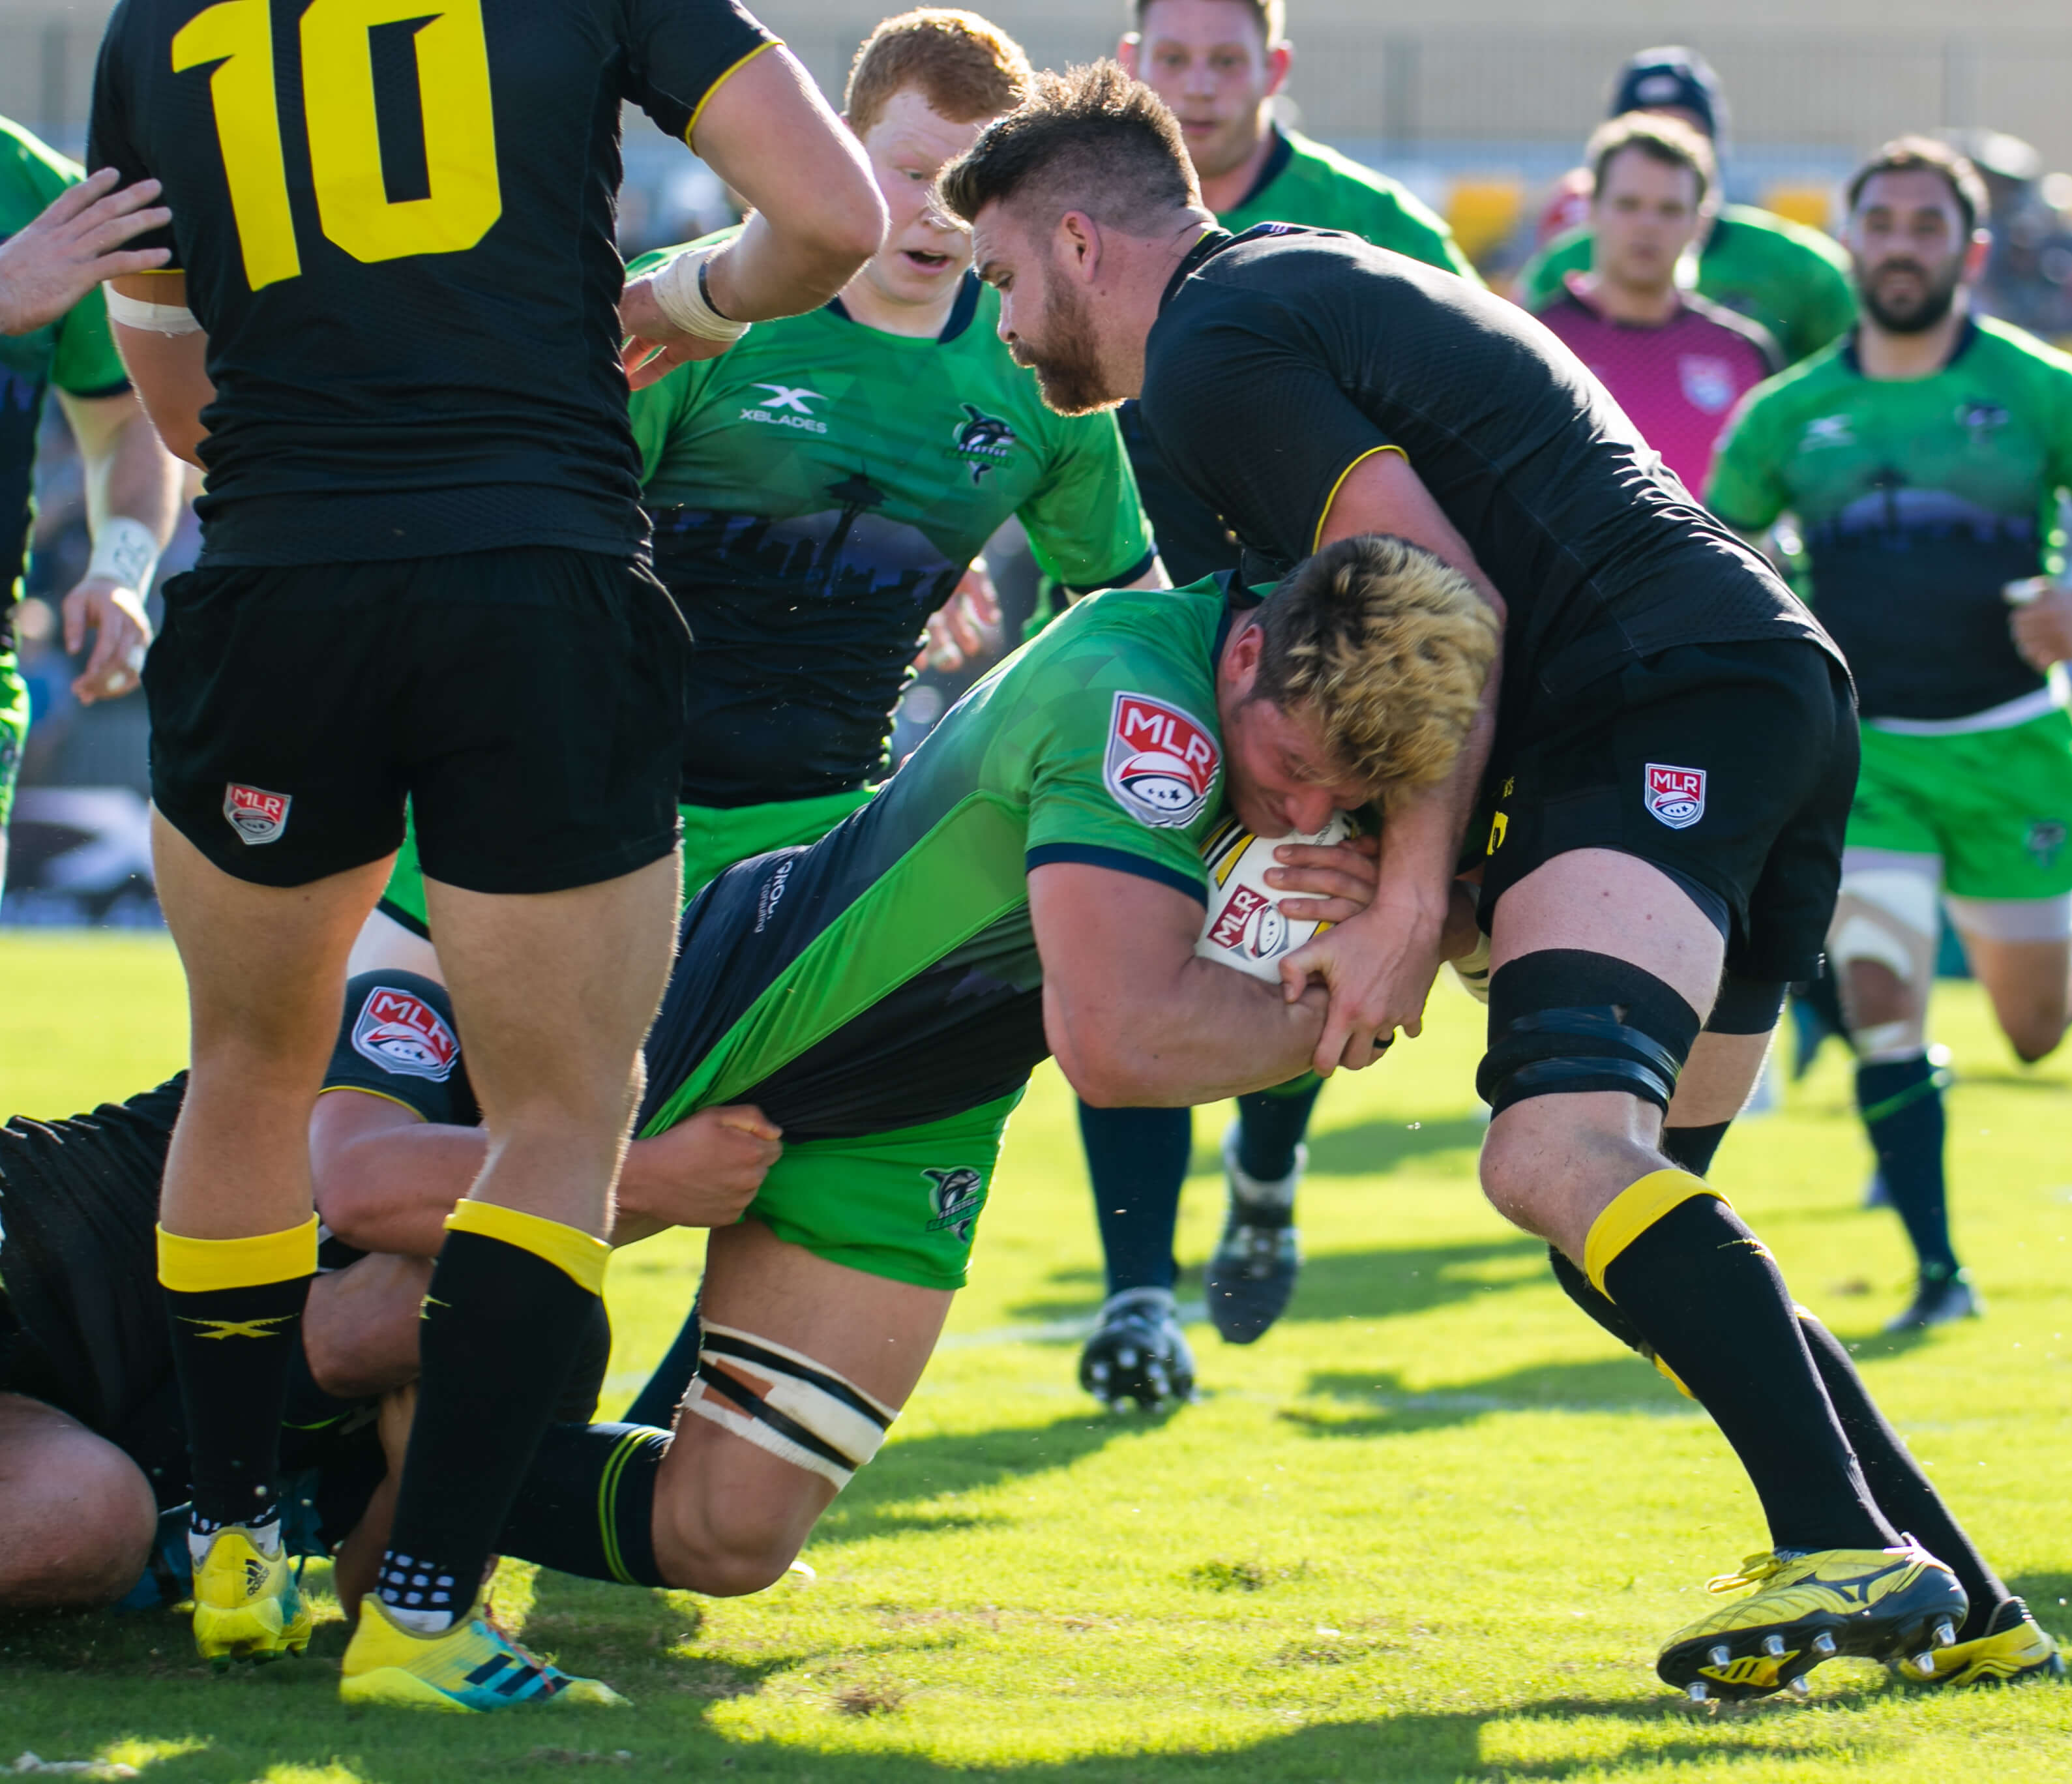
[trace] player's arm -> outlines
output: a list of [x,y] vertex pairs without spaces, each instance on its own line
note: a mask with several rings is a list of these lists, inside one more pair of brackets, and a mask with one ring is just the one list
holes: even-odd
[[171,222],[171,211],[154,203],[161,187],[156,180],[142,180],[117,190],[118,171],[105,167],[61,193],[30,224],[0,243],[0,335],[20,335],[46,326],[63,316],[103,280],[163,265],[171,255],[162,246],[130,249],[124,245]]
[[75,396],[60,389],[60,401],[80,451],[92,554],[85,573],[62,602],[65,649],[76,654],[90,630],[96,641],[92,656],[72,687],[82,704],[125,694],[136,688],[152,631],[143,607],[160,553],[171,536],[181,506],[183,475],[180,466],[166,452],[136,397],[130,392],[104,396]]
[[[880,245],[887,222],[884,202],[860,145],[835,115],[804,68],[779,45],[739,65],[707,97],[694,124],[691,146],[742,199],[752,213],[741,233],[705,257],[703,290],[711,309],[728,323],[746,323],[805,312],[832,298]],[[669,293],[656,286],[672,275],[666,267],[628,284],[621,301],[622,326],[632,343],[627,358],[648,382],[687,360],[712,357],[730,343],[724,338],[693,337],[671,318]]]
[[[1031,919],[1043,971],[1046,1036],[1064,1075],[1083,1100],[1095,1107],[1185,1107],[1284,1083],[1302,1071],[1321,1033],[1327,999],[1314,989],[1290,1004],[1279,988],[1195,955],[1203,906],[1175,887],[1130,873],[1081,862],[1059,861],[1037,865],[1028,875]],[[1330,902],[1347,911],[1358,907],[1350,899]]]
[[[1384,827],[1379,877],[1372,905],[1351,921],[1320,936],[1291,957],[1290,971],[1322,972],[1332,989],[1331,1008],[1313,1062],[1320,1072],[1367,1065],[1399,1028],[1414,1037],[1440,964],[1454,869],[1494,738],[1503,668],[1501,650],[1492,661],[1477,716],[1452,773],[1445,780],[1392,804]],[[1470,549],[1400,450],[1372,449],[1342,475],[1317,528],[1316,548],[1369,532],[1391,534],[1424,547],[1468,578],[1503,623],[1506,605]]]
[[[311,1119],[310,1142],[316,1207],[328,1228],[349,1243],[368,1252],[431,1257],[441,1248],[446,1215],[468,1194],[487,1156],[487,1137],[481,1128],[431,1121],[406,1104],[350,1087],[336,1087],[320,1097]],[[717,1227],[738,1219],[781,1151],[781,1132],[756,1110],[746,1106],[704,1110],[655,1139],[633,1141],[619,1185],[612,1243],[624,1244],[672,1226]]]
[[187,306],[183,273],[131,274],[111,282],[110,322],[118,351],[143,409],[168,452],[200,469],[199,447],[207,434],[200,417],[216,394],[207,367],[208,336]]

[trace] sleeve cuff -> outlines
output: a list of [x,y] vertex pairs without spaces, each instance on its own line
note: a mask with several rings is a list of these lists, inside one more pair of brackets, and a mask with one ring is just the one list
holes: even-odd
[[1123,586],[1135,582],[1148,573],[1157,557],[1156,547],[1142,556],[1132,565],[1104,579],[1085,584],[1065,582],[1060,584],[1075,597],[1110,588]]
[[1026,850],[1024,861],[1029,870],[1050,863],[1069,862],[1093,865],[1141,877],[1178,890],[1207,908],[1207,896],[1205,885],[1198,876],[1191,878],[1161,863],[1125,850],[1089,845],[1055,844],[1042,845]]

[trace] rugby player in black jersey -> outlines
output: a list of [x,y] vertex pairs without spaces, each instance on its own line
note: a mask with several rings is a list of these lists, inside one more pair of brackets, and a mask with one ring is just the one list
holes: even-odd
[[1002,292],[1001,332],[1058,408],[1075,413],[1139,397],[1144,424],[1180,478],[1213,504],[1262,569],[1363,532],[1396,533],[1437,551],[1507,612],[1506,640],[1474,743],[1445,787],[1388,811],[1375,902],[1285,964],[1290,995],[1320,973],[1332,989],[1316,1068],[1363,1065],[1400,1030],[1414,1036],[1435,972],[1445,889],[1457,866],[1481,861],[1482,921],[1493,938],[1488,1047],[1477,1082],[1494,1112],[1481,1177],[1498,1211],[1551,1242],[1558,1275],[1592,1316],[1645,1349],[1711,1412],[1751,1476],[1774,1547],[1742,1569],[1753,1592],[1671,1636],[1657,1659],[1660,1675],[1696,1698],[1753,1696],[1790,1685],[1836,1651],[1895,1660],[1988,1634],[1948,1563],[1901,1535],[1867,1482],[1863,1391],[1844,1351],[1795,1308],[1770,1254],[1700,1175],[1758,1069],[1789,981],[1813,971],[1833,900],[1857,754],[1852,696],[1839,653],[1762,560],[1704,513],[1576,359],[1529,316],[1453,278],[1343,236],[1268,224],[1232,237],[1204,209],[1171,114],[1112,64],[1046,78],[1030,105],[989,129],[943,183],[948,206],[973,224],[976,265]]
[[[675,790],[688,635],[645,563],[621,335],[640,377],[729,346],[746,323],[824,302],[876,247],[884,213],[867,167],[800,67],[732,0],[462,0],[435,16],[373,14],[335,0],[290,10],[256,0],[125,0],[111,19],[96,75],[92,158],[129,179],[157,178],[173,215],[164,272],[115,282],[117,331],[144,403],[169,446],[208,471],[199,566],[166,589],[166,626],[149,661],[157,885],[190,981],[194,1075],[167,1167],[159,1243],[195,1465],[197,1642],[212,1659],[265,1658],[306,1642],[308,1627],[274,1539],[275,1435],[293,1334],[316,1259],[306,1137],[355,935],[380,892],[411,800],[446,966],[478,1061],[493,1144],[473,1194],[454,1213],[426,1309],[426,1379],[380,1596],[356,1629],[342,1688],[351,1700],[450,1703],[500,1640],[470,1613],[483,1560],[600,1288],[612,1188],[639,1088],[638,1048],[667,976],[677,880]],[[758,213],[737,241],[627,289],[611,235],[623,101],[693,145]],[[609,1690],[534,1673],[496,1704]]]

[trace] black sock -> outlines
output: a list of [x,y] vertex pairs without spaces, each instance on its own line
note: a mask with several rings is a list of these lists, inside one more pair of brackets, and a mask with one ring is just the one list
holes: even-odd
[[670,1348],[623,1416],[625,1424],[668,1428],[697,1369],[702,1343],[701,1321],[696,1301]]
[[1171,1289],[1178,1275],[1174,1247],[1180,1197],[1192,1150],[1192,1111],[1182,1108],[1095,1108],[1081,1102],[1079,1116],[1104,1256],[1109,1295],[1140,1288]]
[[1732,1124],[1730,1120],[1704,1126],[1663,1128],[1659,1142],[1662,1151],[1679,1166],[1695,1175],[1704,1177],[1718,1149]]
[[420,1324],[421,1380],[395,1518],[377,1591],[387,1604],[412,1613],[462,1618],[474,1603],[492,1547],[561,1393],[599,1297],[558,1264],[523,1246],[482,1231],[449,1229],[434,1268]]
[[[1641,1227],[1597,1272],[1606,1293],[1659,1358],[1713,1417],[1743,1465],[1761,1500],[1776,1548],[1885,1548],[1897,1539],[1877,1507],[1823,1387],[1778,1267],[1744,1223],[1715,1194],[1692,1194]],[[1628,1196],[1656,1180],[1649,1178],[1626,1192]]]
[[1924,1276],[1941,1279],[1954,1274],[1959,1266],[1949,1235],[1944,1174],[1945,1116],[1941,1088],[1935,1069],[1923,1054],[1904,1060],[1860,1063],[1856,1075],[1856,1099],[1878,1159],[1880,1172],[1892,1204],[1906,1227]]
[[1880,1510],[1895,1528],[1910,1535],[1953,1571],[1968,1596],[1971,1606],[1958,1638],[1968,1641],[1987,1634],[1996,1610],[2013,1597],[1955,1520],[1923,1470],[1873,1401],[1844,1346],[1815,1318],[1802,1314],[1801,1328],[1828,1395]]
[[1237,1153],[1238,1165],[1250,1177],[1265,1182],[1286,1178],[1295,1169],[1297,1148],[1302,1141],[1324,1080],[1309,1073],[1291,1087],[1281,1087],[1239,1096],[1240,1120]]
[[628,1423],[585,1426],[557,1423],[548,1427],[496,1542],[499,1551],[571,1574],[623,1584],[664,1586],[653,1552],[652,1518],[657,1472],[671,1441],[668,1431]]
[[299,1325],[311,1276],[244,1287],[195,1291],[164,1290],[190,1453],[193,1527],[204,1535],[225,1524],[265,1525],[278,1518],[280,1493],[279,1436],[294,1363],[299,1353]]

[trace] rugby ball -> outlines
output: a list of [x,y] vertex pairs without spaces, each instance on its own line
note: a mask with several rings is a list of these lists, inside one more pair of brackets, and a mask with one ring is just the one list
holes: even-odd
[[1288,842],[1329,846],[1356,833],[1347,815],[1338,812],[1322,832],[1267,838],[1255,837],[1234,816],[1227,817],[1211,834],[1202,849],[1208,882],[1208,906],[1195,953],[1267,981],[1278,982],[1281,957],[1302,946],[1330,924],[1288,917],[1280,908],[1280,900],[1300,895],[1268,886],[1264,875],[1276,865],[1274,850]]

